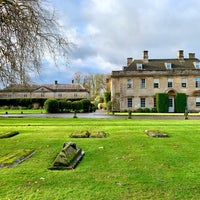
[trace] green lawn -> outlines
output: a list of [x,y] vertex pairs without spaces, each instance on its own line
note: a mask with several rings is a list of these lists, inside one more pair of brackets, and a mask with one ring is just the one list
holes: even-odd
[[[196,200],[200,199],[200,125],[199,120],[169,120],[105,119],[70,119],[48,118],[35,119],[21,118],[0,118],[0,132],[9,131],[19,131],[19,134],[11,138],[0,139],[0,157],[19,149],[35,149],[36,153],[29,159],[13,168],[0,168],[0,200],[61,200],[65,199],[70,200],[123,200],[136,199],[140,200],[153,199],[172,200],[176,199],[185,200],[191,199]],[[52,171],[48,169],[57,154],[62,148],[63,143],[69,141],[74,142],[85,151],[85,156],[81,162],[75,170],[67,171]],[[69,138],[69,135],[76,130],[100,130],[109,133],[108,138]],[[150,138],[143,132],[147,129],[154,130],[160,130],[169,134],[170,138]]]
[[38,114],[45,113],[47,112],[43,109],[18,109],[20,110],[13,109],[15,110],[10,109],[6,110],[2,109],[0,109],[0,114],[5,114],[7,112],[9,114],[22,114],[20,113],[27,114]]

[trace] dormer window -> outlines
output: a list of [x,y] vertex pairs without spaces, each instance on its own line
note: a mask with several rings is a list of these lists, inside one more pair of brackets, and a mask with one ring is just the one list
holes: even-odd
[[137,70],[142,70],[143,68],[142,64],[141,63],[137,63]]
[[200,62],[194,62],[194,65],[196,69],[200,69]]
[[172,65],[171,63],[165,63],[165,66],[167,70],[171,69]]

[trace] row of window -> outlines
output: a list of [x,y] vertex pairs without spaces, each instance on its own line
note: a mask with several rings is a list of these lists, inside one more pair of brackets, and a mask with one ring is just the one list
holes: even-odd
[[[166,62],[165,65],[166,69],[168,70],[172,69],[173,64],[168,62]],[[137,70],[143,70],[143,64],[141,63],[137,63],[136,66],[137,66]],[[193,64],[196,69],[200,69],[200,62],[193,62]]]
[[[140,87],[141,89],[146,88],[146,79],[142,78],[141,80],[140,78]],[[172,78],[168,78],[167,81],[167,86],[168,88],[172,88],[173,86],[173,80]],[[181,81],[181,86],[182,88],[186,88],[187,86],[187,80],[186,78],[182,78]],[[127,82],[127,89],[133,88],[133,81],[132,79],[128,79]],[[153,82],[153,88],[159,88],[159,79],[155,78]],[[196,78],[195,82],[195,86],[196,88],[200,88],[200,77],[199,77],[197,78]]]
[[[140,106],[141,108],[145,108],[146,106],[146,98],[142,98],[144,97],[140,98]],[[133,98],[127,98],[127,106],[128,108],[132,108],[133,106]],[[196,97],[196,107],[200,107],[200,97]],[[173,106],[173,102],[172,99],[169,99],[169,107],[172,107]],[[153,103],[154,101],[154,107],[156,107],[156,99],[155,97]]]
[[[8,97],[8,98],[12,98],[16,95],[9,94],[5,96],[5,98]],[[44,92],[43,94],[42,92],[40,96],[42,97],[40,98],[42,98],[46,97],[45,96]],[[58,95],[58,98],[62,98],[62,94],[60,92]],[[26,94],[23,95],[24,98],[28,98],[28,95]],[[73,96],[76,97],[79,95],[76,93],[74,93]]]

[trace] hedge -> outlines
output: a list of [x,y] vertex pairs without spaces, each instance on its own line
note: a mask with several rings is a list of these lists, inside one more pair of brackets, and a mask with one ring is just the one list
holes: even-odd
[[45,109],[47,113],[58,113],[59,111],[59,104],[57,99],[47,99],[44,104]]
[[157,112],[162,113],[167,113],[168,111],[169,103],[169,99],[168,94],[164,93],[159,93],[157,94],[156,95],[156,104]]
[[175,112],[180,113],[186,112],[185,111],[187,104],[187,98],[185,93],[177,93],[176,97],[175,98]]
[[43,107],[44,106],[44,102],[48,99],[35,98],[31,99],[32,98],[20,98],[16,99],[0,99],[0,106],[20,106],[30,108],[32,108],[34,103],[38,103],[40,107]]

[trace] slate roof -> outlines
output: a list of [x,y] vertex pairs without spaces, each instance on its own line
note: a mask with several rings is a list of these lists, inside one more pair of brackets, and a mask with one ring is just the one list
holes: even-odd
[[43,84],[39,85],[37,84],[25,84],[27,85],[20,84],[16,84],[7,87],[0,91],[1,92],[30,92],[45,91],[60,92],[64,92],[83,91],[87,91],[82,85],[78,84]]
[[174,69],[180,70],[191,69],[196,69],[194,63],[195,62],[200,62],[200,60],[196,58],[186,58],[182,60],[178,59],[149,59],[148,62],[146,62],[143,60],[133,60],[131,64],[129,66],[125,67],[124,66],[124,71],[133,71],[137,70],[138,72],[137,65],[138,64],[142,64],[142,70],[158,71],[166,71],[170,69],[166,69],[165,63],[171,63],[171,68]]

